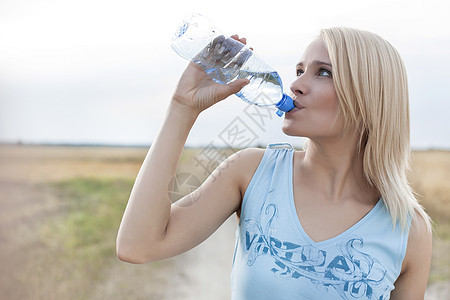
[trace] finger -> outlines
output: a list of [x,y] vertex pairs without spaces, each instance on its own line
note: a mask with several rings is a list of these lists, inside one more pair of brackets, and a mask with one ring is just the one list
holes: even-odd
[[229,83],[225,85],[221,85],[217,95],[220,99],[224,99],[233,94],[235,94],[238,92],[246,85],[250,82],[248,79],[242,78]]
[[243,78],[241,78],[226,85],[230,94],[234,94],[239,92],[243,87],[250,83],[250,80]]
[[230,37],[244,44],[248,43],[247,42],[246,38],[244,36],[243,38],[239,38],[239,35],[235,34],[233,35],[230,36]]

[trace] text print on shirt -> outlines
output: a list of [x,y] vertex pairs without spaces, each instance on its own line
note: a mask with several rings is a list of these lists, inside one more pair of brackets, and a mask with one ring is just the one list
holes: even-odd
[[246,247],[248,258],[247,263],[250,267],[260,255],[270,255],[274,260],[274,267],[270,270],[281,277],[298,279],[303,278],[309,279],[314,284],[327,288],[331,287],[346,300],[350,295],[351,299],[363,297],[374,299],[384,299],[385,294],[389,295],[389,284],[385,281],[386,275],[386,270],[375,258],[355,248],[363,248],[364,242],[362,238],[353,236],[340,244],[340,254],[333,257],[328,257],[327,252],[312,245],[300,245],[287,241],[282,241],[272,236],[271,225],[277,214],[277,206],[272,204],[262,206],[260,213],[260,222],[253,219],[245,219],[246,230],[245,235]]

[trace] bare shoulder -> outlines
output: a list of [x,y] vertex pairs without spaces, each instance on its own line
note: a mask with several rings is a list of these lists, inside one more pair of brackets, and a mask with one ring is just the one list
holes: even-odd
[[418,244],[419,246],[424,244],[424,242],[431,243],[432,239],[432,231],[429,225],[428,226],[428,221],[423,218],[419,213],[416,213],[416,217],[411,221],[411,226],[410,230],[408,243],[412,243],[414,245]]
[[246,176],[250,175],[252,177],[259,165],[265,152],[265,149],[257,148],[246,148],[235,153],[228,158],[228,159],[235,169],[236,169],[241,173],[245,173]]
[[429,260],[431,260],[432,240],[432,230],[428,224],[428,220],[425,220],[417,211],[415,217],[411,221],[411,225],[408,240],[404,263],[405,271],[416,264],[423,264]]
[[265,152],[265,149],[259,148],[248,148],[241,150],[233,154],[231,157],[232,158],[242,163],[246,163],[246,162],[250,165],[254,165],[254,164],[258,165],[262,158]]
[[228,169],[224,172],[228,172],[232,173],[232,177],[236,179],[242,197],[245,192],[245,190],[259,165],[261,161],[265,151],[265,149],[255,148],[246,148],[235,153],[226,159],[221,165],[218,169]]
[[432,232],[428,223],[419,213],[416,213],[416,217],[412,219],[408,240],[406,252],[402,267],[402,272],[395,284],[395,288],[392,299],[423,299],[427,284],[430,269],[432,252]]

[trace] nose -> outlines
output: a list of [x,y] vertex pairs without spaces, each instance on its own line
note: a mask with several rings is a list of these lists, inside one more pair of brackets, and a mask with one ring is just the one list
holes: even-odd
[[298,77],[291,83],[290,88],[291,91],[295,96],[302,95],[306,94],[308,90],[306,81],[304,77],[307,77],[303,75]]

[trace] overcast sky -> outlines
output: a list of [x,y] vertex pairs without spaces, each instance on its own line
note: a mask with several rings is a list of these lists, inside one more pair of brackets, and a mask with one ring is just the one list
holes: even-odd
[[[449,5],[443,0],[312,1],[206,1],[200,0],[186,1],[100,0],[0,0],[0,141],[11,142],[149,144],[157,133],[173,90],[187,62],[178,56],[170,47],[172,35],[181,19],[193,11],[208,16],[225,33],[245,36],[258,55],[279,72],[287,90],[295,75],[295,66],[309,42],[317,35],[320,29],[333,26],[349,26],[378,33],[392,43],[403,56],[409,76],[411,109],[411,141],[414,148],[441,147],[450,148],[450,77],[447,72],[450,68],[450,30]],[[251,134],[244,139],[252,144],[266,144],[270,142],[287,141],[297,145],[303,141],[284,136],[280,129],[281,119],[273,115],[256,120],[255,114],[240,98],[232,97],[202,114],[190,135],[188,142],[191,146],[226,143],[225,133],[232,128],[247,128]]]

